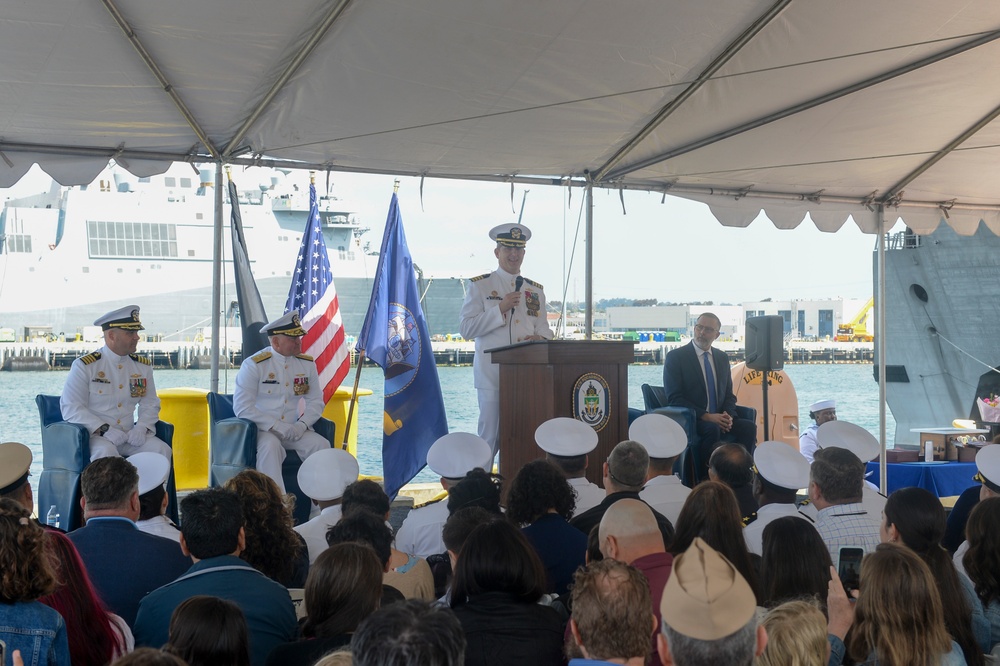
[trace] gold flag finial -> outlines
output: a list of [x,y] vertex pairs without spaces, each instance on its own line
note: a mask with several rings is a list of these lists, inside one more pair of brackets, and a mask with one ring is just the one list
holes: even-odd
[[398,191],[400,186],[400,181],[399,179],[395,179],[393,188],[394,194],[399,192]]
[[231,175],[231,166],[226,164],[225,169],[227,176],[227,180],[231,181],[232,180]]
[[315,171],[312,170],[309,172],[310,176],[310,184],[313,185],[315,184]]

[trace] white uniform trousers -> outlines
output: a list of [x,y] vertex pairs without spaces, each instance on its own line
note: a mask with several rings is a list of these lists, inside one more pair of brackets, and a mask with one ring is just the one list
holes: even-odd
[[478,425],[478,434],[490,445],[495,459],[498,449],[499,413],[499,406],[500,394],[499,390],[483,389],[477,389],[480,413]]
[[286,456],[286,450],[295,450],[303,461],[311,454],[323,449],[330,448],[330,443],[324,437],[313,431],[307,430],[300,439],[294,441],[290,440],[282,440],[271,431],[261,432],[258,429],[256,469],[269,477],[276,482],[282,494],[286,492],[282,477],[282,465]]
[[152,452],[161,454],[169,460],[172,458],[172,449],[165,443],[151,433],[147,435],[145,443],[135,447],[131,446],[127,441],[117,447],[109,440],[102,436],[91,435],[90,442],[91,462],[104,457],[127,457],[142,452]]

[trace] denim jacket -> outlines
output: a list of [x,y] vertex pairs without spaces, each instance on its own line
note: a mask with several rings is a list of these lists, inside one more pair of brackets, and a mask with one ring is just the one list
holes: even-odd
[[70,655],[66,627],[63,619],[57,611],[36,601],[30,602],[0,603],[0,639],[6,644],[7,660],[14,650],[19,650],[25,666],[62,666],[70,663]]

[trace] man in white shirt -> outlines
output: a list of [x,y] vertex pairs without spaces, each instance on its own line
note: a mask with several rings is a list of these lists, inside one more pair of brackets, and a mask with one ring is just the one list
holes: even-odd
[[809,416],[815,421],[800,435],[799,450],[808,462],[812,462],[815,451],[820,447],[817,437],[818,429],[824,424],[837,419],[835,400],[820,400],[809,406]]
[[832,447],[821,449],[817,452],[810,470],[809,496],[818,511],[815,526],[827,547],[834,562],[839,560],[840,547],[856,547],[871,553],[881,541],[881,515],[871,515],[861,503],[864,471],[864,465],[853,452],[840,448]]
[[170,462],[160,454],[149,452],[142,452],[129,457],[129,461],[136,467],[139,477],[139,493],[140,513],[136,525],[140,531],[173,540],[179,544],[180,538],[180,531],[170,518],[165,515],[169,500],[166,490],[166,484],[170,471]]
[[758,555],[762,554],[762,535],[765,527],[771,522],[781,517],[792,516],[801,518],[813,525],[813,520],[801,514],[796,506],[796,494],[798,490],[808,487],[810,479],[810,465],[801,454],[784,442],[766,441],[758,445],[753,456],[756,473],[753,483],[753,492],[759,507],[751,522],[744,527],[744,534],[749,550]]
[[645,414],[634,421],[629,428],[629,438],[642,444],[650,456],[646,482],[639,495],[642,500],[675,524],[681,509],[690,491],[673,472],[674,463],[687,446],[687,437],[682,427],[674,420],[662,414]]
[[562,472],[573,489],[576,499],[574,515],[578,515],[601,503],[606,495],[605,490],[587,479],[586,472],[589,465],[589,455],[598,445],[598,435],[592,427],[577,419],[566,417],[557,417],[542,423],[535,431],[535,442],[546,454],[546,459]]
[[[851,452],[864,464],[878,456],[881,448],[877,438],[860,426],[844,421],[833,420],[824,423],[817,431],[818,450],[829,448],[841,448]],[[879,492],[877,487],[866,479],[863,482],[861,503],[868,515],[877,517],[879,521],[888,498]],[[816,508],[807,500],[800,507],[800,511],[809,518],[816,519]]]
[[307,522],[294,528],[305,540],[308,550],[310,566],[328,546],[326,538],[327,530],[341,519],[341,501],[345,488],[358,479],[359,467],[357,460],[348,451],[338,448],[327,448],[310,455],[302,464],[297,474],[298,484],[303,493],[312,499],[320,510],[319,514]]

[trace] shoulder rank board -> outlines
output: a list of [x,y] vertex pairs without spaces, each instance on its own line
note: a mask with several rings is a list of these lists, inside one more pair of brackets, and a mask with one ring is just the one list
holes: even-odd
[[80,358],[84,365],[88,365],[93,363],[100,359],[102,355],[100,351],[95,351]]
[[488,273],[486,274],[481,275],[471,278],[470,281],[475,282],[487,278],[492,274]]
[[252,359],[255,363],[260,363],[270,358],[273,354],[269,351],[263,351],[253,356]]
[[134,361],[147,365],[152,365],[151,360],[147,357],[143,356],[133,353],[128,356]]

